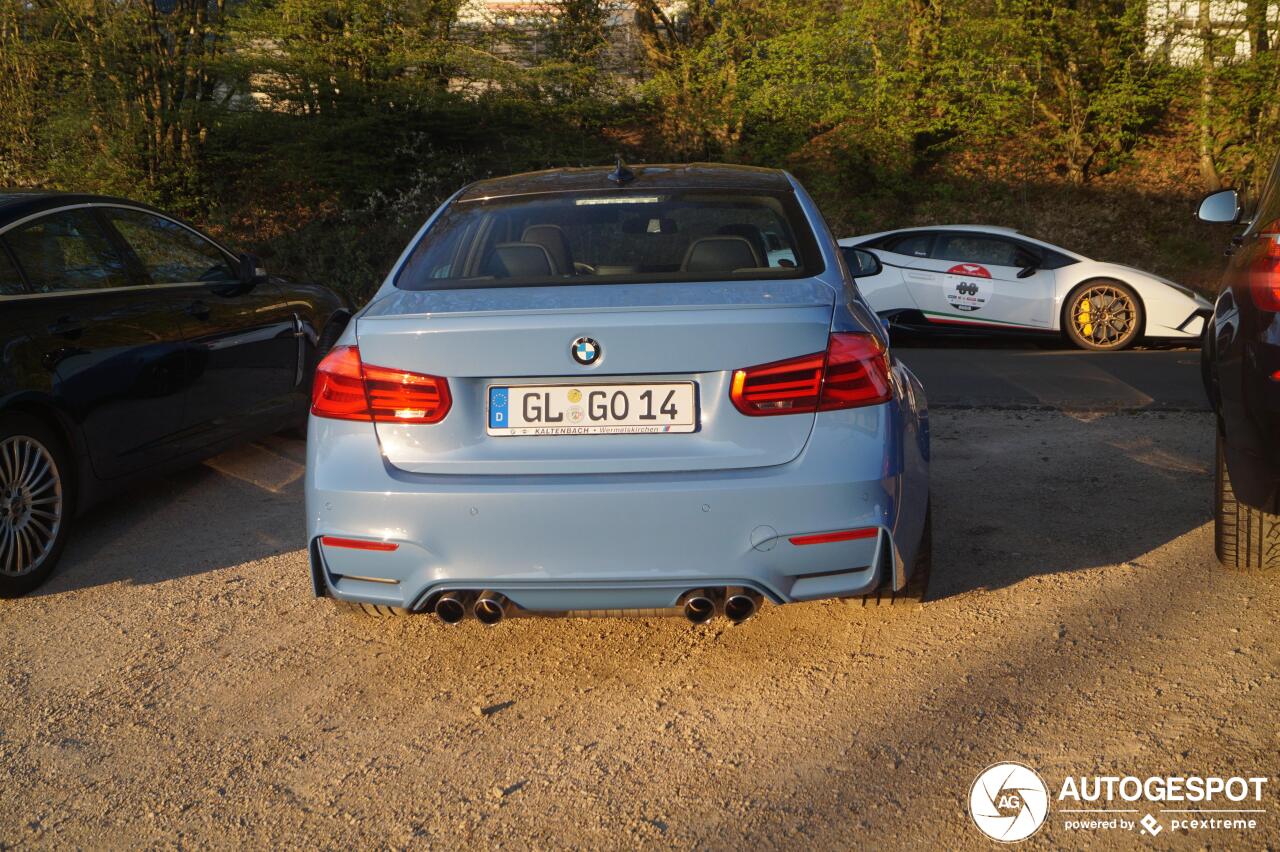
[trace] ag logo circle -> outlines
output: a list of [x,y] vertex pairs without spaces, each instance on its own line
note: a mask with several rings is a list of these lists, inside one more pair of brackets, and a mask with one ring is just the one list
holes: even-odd
[[570,354],[576,362],[585,366],[589,366],[597,362],[602,354],[602,349],[596,340],[588,337],[579,337],[570,344]]
[[1031,836],[1042,826],[1048,816],[1049,796],[1045,783],[1035,771],[1020,763],[1004,762],[987,767],[974,781],[969,794],[969,812],[974,822],[983,833],[996,841],[1009,843],[1019,841]]

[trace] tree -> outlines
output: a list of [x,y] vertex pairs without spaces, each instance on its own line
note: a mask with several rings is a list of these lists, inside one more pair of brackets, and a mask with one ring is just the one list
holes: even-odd
[[1145,47],[1145,4],[1136,0],[1074,0],[1064,3],[1053,0],[1021,0],[1022,31],[1017,34],[1025,39],[1025,77],[1035,91],[1035,104],[1047,124],[1050,148],[1062,157],[1069,180],[1083,185],[1099,170],[1130,150],[1142,131],[1154,124],[1169,99],[1162,71],[1147,58]]
[[[224,47],[226,0],[32,0],[21,3],[6,3],[0,25],[0,42],[5,46],[3,61],[13,69],[5,81],[6,103],[18,106],[15,122],[40,135],[40,140],[27,139],[42,161],[29,167],[38,180],[58,185],[81,183],[87,175],[98,188],[135,191],[166,197],[184,197],[194,190],[192,179],[212,114],[223,106],[218,89],[217,63]],[[37,101],[45,105],[33,116],[30,106]]]

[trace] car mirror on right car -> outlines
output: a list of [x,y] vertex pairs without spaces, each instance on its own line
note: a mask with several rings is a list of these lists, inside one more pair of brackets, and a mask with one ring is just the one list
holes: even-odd
[[1207,195],[1201,202],[1197,211],[1197,217],[1201,222],[1217,224],[1233,224],[1239,221],[1241,212],[1238,195],[1235,190],[1227,189]]

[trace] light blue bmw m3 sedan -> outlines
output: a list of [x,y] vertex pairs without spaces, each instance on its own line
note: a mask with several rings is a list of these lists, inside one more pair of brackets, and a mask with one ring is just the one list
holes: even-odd
[[682,613],[697,624],[722,615],[740,623],[763,604],[846,597],[920,600],[928,587],[930,552],[927,409],[921,384],[890,351],[886,332],[858,293],[854,276],[875,272],[875,256],[850,256],[866,266],[851,269],[809,196],[786,172],[727,165],[625,166],[555,170],[477,182],[458,192],[428,219],[377,292],[317,368],[309,428],[306,503],[314,592],[374,613],[432,612],[449,624],[472,616],[489,625],[516,614]]

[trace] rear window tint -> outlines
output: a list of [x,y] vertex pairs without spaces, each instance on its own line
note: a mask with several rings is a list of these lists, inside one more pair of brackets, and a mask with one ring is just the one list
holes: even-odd
[[808,277],[824,269],[815,239],[793,195],[721,190],[675,191],[616,190],[611,192],[541,194],[456,203],[446,210],[417,245],[395,282],[399,288],[417,290],[543,285],[745,280]]
[[908,235],[895,237],[885,242],[885,249],[894,253],[917,257],[928,257],[935,237],[932,233],[917,234]]
[[23,271],[32,290],[37,293],[97,289],[130,285],[131,281],[123,259],[92,213],[86,210],[71,210],[47,215],[5,233],[4,240]]
[[25,293],[25,288],[20,273],[4,248],[0,246],[0,296],[9,295],[17,295]]
[[966,234],[944,234],[933,254],[937,259],[970,263],[1010,266],[1019,265],[1017,261],[1020,249],[1015,243],[1001,239],[965,233]]

